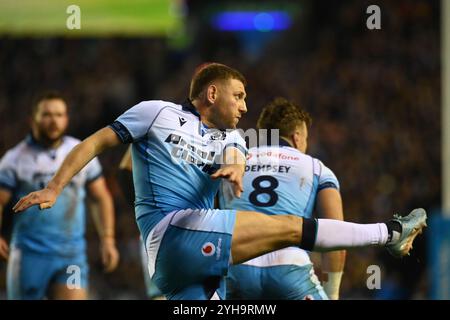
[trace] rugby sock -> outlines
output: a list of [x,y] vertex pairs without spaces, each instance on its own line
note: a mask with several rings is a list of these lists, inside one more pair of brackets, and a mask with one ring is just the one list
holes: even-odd
[[388,237],[387,243],[399,241],[402,231],[402,226],[399,222],[395,221],[390,221],[386,223],[385,223],[387,227],[389,236]]
[[303,219],[303,230],[300,248],[310,251],[326,251],[343,249],[355,247],[373,246],[386,244],[389,237],[389,233],[387,225],[383,223],[369,224],[359,224],[337,220],[325,219]]

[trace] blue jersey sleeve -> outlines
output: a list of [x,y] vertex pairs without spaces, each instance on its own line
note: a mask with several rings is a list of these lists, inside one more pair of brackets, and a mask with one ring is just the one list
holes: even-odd
[[153,101],[144,101],[136,105],[128,110],[116,119],[116,121],[112,124],[110,126],[116,133],[122,141],[124,143],[130,143],[136,141],[145,136],[150,129],[154,121],[163,107],[160,101]]
[[15,189],[17,185],[17,177],[15,167],[15,160],[11,151],[10,151],[5,154],[5,155],[0,161],[0,188],[2,188],[7,189],[11,191]]
[[224,149],[225,150],[230,147],[233,147],[239,150],[243,155],[246,159],[248,153],[248,149],[246,145],[246,143],[244,139],[240,133],[239,130],[233,130],[228,133],[226,143]]
[[321,168],[320,172],[319,181],[318,191],[319,191],[326,188],[334,188],[339,190],[340,186],[337,178],[333,172],[321,162],[319,162]]

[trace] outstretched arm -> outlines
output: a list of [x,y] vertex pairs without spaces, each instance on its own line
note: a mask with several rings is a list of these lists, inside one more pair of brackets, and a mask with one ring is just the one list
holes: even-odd
[[81,143],[76,146],[67,156],[63,163],[49,183],[46,188],[29,194],[20,199],[13,209],[16,213],[22,211],[34,205],[39,205],[41,209],[51,208],[64,187],[87,163],[106,149],[117,145],[121,143],[115,132],[110,127],[105,127],[87,138]]
[[[323,284],[324,289],[328,296],[332,300],[339,300],[339,291],[345,263],[346,251],[344,250],[339,251],[335,251],[324,253],[322,255],[322,272],[325,273],[325,280]],[[320,218],[340,220],[344,220],[342,201],[341,196],[338,190],[334,188],[327,188],[321,190],[318,195],[316,206],[317,213]]]

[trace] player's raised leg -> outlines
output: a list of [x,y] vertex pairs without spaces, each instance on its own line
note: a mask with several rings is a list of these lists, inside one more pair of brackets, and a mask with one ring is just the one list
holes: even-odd
[[408,216],[402,217],[396,216],[387,223],[361,224],[335,220],[323,219],[305,219],[297,216],[285,215],[270,216],[256,212],[238,211],[232,239],[232,263],[237,264],[269,252],[286,247],[296,245],[303,249],[311,251],[325,251],[372,246],[385,246],[394,257],[401,257],[409,253],[415,238],[426,225],[426,213],[424,209],[415,209]]
[[232,241],[232,258],[233,264],[238,264],[250,259],[272,251],[294,245],[300,245],[302,237],[302,231],[303,219],[297,216],[291,215],[268,215],[261,213],[250,211],[237,211],[235,224]]

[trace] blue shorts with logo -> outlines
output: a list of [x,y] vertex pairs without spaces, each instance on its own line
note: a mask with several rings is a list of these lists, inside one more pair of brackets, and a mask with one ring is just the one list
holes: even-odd
[[13,246],[11,249],[7,270],[7,298],[13,300],[36,300],[45,298],[51,285],[56,284],[68,285],[71,288],[79,288],[86,289],[88,284],[88,267],[86,255],[84,253],[71,257],[65,257],[53,255],[45,255],[21,249]]
[[180,300],[206,300],[215,297],[225,300],[225,279],[231,260],[231,242],[236,216],[236,210],[192,209],[170,212],[155,226],[146,239],[146,248],[149,260],[149,273],[155,283],[167,299]]

